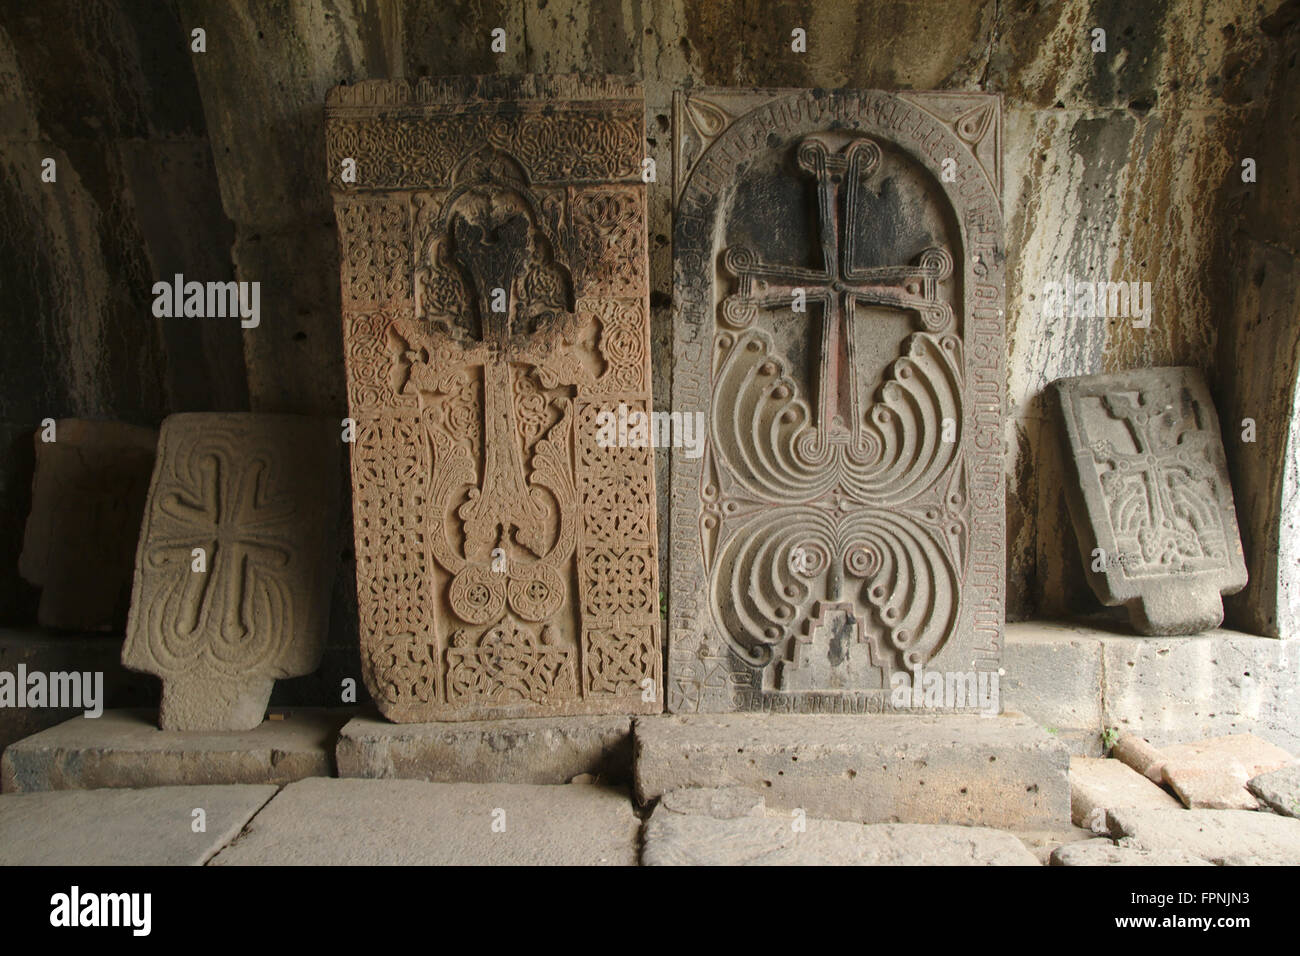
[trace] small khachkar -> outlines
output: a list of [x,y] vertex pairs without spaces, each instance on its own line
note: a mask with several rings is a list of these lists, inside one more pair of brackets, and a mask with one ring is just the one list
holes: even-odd
[[[1000,208],[1000,102],[995,95],[964,93],[701,90],[675,99],[675,316],[673,409],[705,412],[708,439],[702,458],[674,451],[668,698],[670,710],[862,713],[916,706],[923,677],[988,689],[998,677],[1004,616],[1003,408],[1005,380],[1004,250]],[[968,711],[990,704],[973,694],[942,706]]]
[[652,452],[645,441],[618,442],[608,424],[651,409],[642,95],[638,83],[610,78],[522,76],[365,83],[333,90],[327,101],[328,160],[339,232],[349,406],[357,431],[352,453],[354,521],[363,670],[369,691],[386,717],[403,722],[662,710],[661,663]]
[[297,415],[177,414],[164,419],[136,559],[133,594],[122,660],[126,667],[162,678],[161,728],[171,730],[246,730],[261,724],[275,680],[310,673],[319,665],[328,621],[329,597],[337,564],[336,541],[341,436],[337,423]]
[[40,626],[65,630],[121,632],[129,609],[133,564],[158,438],[157,430],[119,422],[67,419],[47,423],[34,434],[35,460],[31,505],[18,567],[23,578],[42,589],[37,619]]
[[1199,370],[1175,366],[1059,380],[1054,386],[1063,420],[1068,467],[1072,472],[1067,498],[1088,581],[1104,605],[1126,605],[1134,628],[1145,634],[1192,634],[1220,626],[1223,616],[1221,595],[1236,593],[1248,580],[1216,411]]

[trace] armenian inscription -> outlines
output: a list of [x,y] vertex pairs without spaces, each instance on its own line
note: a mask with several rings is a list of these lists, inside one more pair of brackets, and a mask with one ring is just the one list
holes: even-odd
[[702,459],[674,454],[668,707],[674,711],[878,712],[892,708],[891,690],[935,670],[977,675],[1000,666],[1004,604],[1003,417],[1005,328],[997,97],[980,94],[704,91],[675,99],[675,322],[674,409],[706,411],[709,439]]

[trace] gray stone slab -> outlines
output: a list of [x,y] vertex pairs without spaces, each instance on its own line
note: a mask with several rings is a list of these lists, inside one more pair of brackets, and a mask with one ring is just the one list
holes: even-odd
[[721,819],[732,819],[740,817],[762,817],[766,815],[765,799],[759,791],[741,787],[722,787],[718,788],[684,788],[667,792],[661,797],[659,806],[680,813],[708,815]]
[[634,768],[638,801],[645,802],[682,787],[745,787],[761,791],[770,810],[804,809],[809,816],[869,823],[937,823],[1031,829],[1069,824],[1068,755],[1066,748],[1022,715],[1007,714],[988,718],[965,715],[883,715],[877,716],[737,715],[680,715],[637,718],[634,725]]
[[605,783],[625,783],[631,780],[631,718],[626,716],[574,716],[487,721],[396,724],[374,716],[360,716],[348,722],[340,733],[336,752],[339,777],[416,779],[438,782],[564,784],[585,773]]
[[1300,865],[1300,820],[1274,814],[1244,810],[1199,810],[1119,809],[1108,813],[1110,834],[1124,845],[1148,851],[1181,851],[1219,865]]
[[678,813],[661,806],[654,811],[647,825],[641,859],[643,865],[738,866],[796,866],[853,865],[900,866],[1039,865],[1037,859],[1010,833],[985,828],[915,824],[862,824],[819,819],[799,819],[789,814],[760,817],[747,816],[722,819],[710,815]]
[[1133,627],[1142,634],[1194,634],[1219,626],[1224,618],[1221,595],[1237,593],[1247,584],[1247,574],[1216,410],[1200,370],[1189,367],[1141,369],[1064,379],[1054,382],[1067,446],[1067,498],[1087,579],[1103,605],[1126,605]]
[[1247,782],[1250,792],[1276,812],[1292,817],[1300,817],[1300,765],[1294,765],[1258,775]]
[[1300,653],[1287,642],[1223,629],[1188,637],[1142,637],[1118,633],[1101,625],[1021,622],[1008,625],[1003,700],[1004,708],[1026,713],[1080,756],[1101,756],[1103,730],[1111,729],[1145,738],[1156,748],[1201,737],[1250,732],[1292,752],[1300,752]]
[[1107,726],[1143,737],[1159,748],[1193,739],[1251,732],[1290,752],[1300,752],[1300,652],[1289,642],[1220,629],[1202,635],[1179,638],[1139,638],[1107,635],[1103,640],[1103,697]]
[[0,792],[227,784],[283,784],[308,777],[333,775],[333,744],[350,711],[304,708],[279,715],[248,731],[183,732],[158,730],[151,710],[106,711],[100,718],[75,718],[10,746],[0,760]]
[[1160,787],[1117,759],[1071,757],[1070,765],[1071,814],[1074,825],[1100,832],[1105,832],[1106,811],[1121,807],[1180,808],[1179,801]]
[[1109,839],[1099,838],[1062,845],[1051,853],[1050,865],[1057,866],[1212,866],[1208,861],[1177,849],[1146,850],[1137,847],[1120,845]]
[[1073,753],[1089,756],[1101,756],[1102,704],[1102,646],[1096,631],[1074,625],[1033,621],[1008,623],[1001,686],[1004,707],[1029,715],[1046,730],[1063,741]]
[[[202,865],[236,836],[277,791],[273,786],[190,786],[127,790],[71,791],[0,795],[0,865],[108,866],[137,865]],[[200,808],[204,832],[195,832]]]
[[406,780],[317,779],[296,782],[283,789],[240,838],[213,860],[213,865],[636,865],[640,825],[626,791],[582,784],[547,786],[516,784],[451,784]]

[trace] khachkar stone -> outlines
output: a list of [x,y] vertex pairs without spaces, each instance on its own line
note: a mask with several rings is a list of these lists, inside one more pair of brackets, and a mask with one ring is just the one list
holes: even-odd
[[31,503],[18,570],[26,580],[42,589],[37,619],[43,627],[84,631],[121,629],[125,622],[130,599],[132,566],[158,439],[157,430],[118,422],[65,419],[35,432],[35,464]]
[[363,671],[371,694],[386,717],[402,722],[660,711],[662,695],[652,451],[610,442],[602,423],[651,410],[642,107],[640,85],[616,79],[524,76],[423,80],[417,85],[373,81],[332,91],[327,104],[327,146],[339,231],[349,402],[358,433],[351,455]]
[[261,724],[275,679],[308,674],[319,666],[328,620],[329,595],[336,567],[335,516],[338,503],[340,433],[336,422],[285,415],[223,414],[180,414],[164,420],[136,560],[132,602],[122,659],[124,666],[162,678],[160,725],[165,730],[249,730]]
[[1223,614],[1221,595],[1234,593],[1246,586],[1247,575],[1216,411],[1199,370],[1177,366],[1066,379],[1053,383],[1063,419],[1071,481],[1067,485],[1067,499],[1089,583],[1104,605],[1126,605],[1133,627],[1141,633],[1163,635],[1198,633],[1221,625]]
[[978,676],[999,667],[1004,615],[1003,403],[1004,389],[1004,253],[1000,212],[1000,100],[984,94],[708,90],[676,97],[675,352],[673,408],[706,413],[709,439],[702,458],[673,453],[669,708],[674,711],[874,712],[892,707],[891,690],[939,671]]

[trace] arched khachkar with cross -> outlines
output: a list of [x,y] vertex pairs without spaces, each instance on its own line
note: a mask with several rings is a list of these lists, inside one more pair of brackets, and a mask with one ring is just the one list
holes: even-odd
[[[938,667],[972,675],[972,688],[999,664],[1003,608],[1001,421],[1003,385],[1002,245],[997,196],[997,100],[981,95],[706,91],[677,97],[678,201],[674,243],[677,313],[674,406],[708,408],[709,444],[701,462],[675,456],[669,706],[676,711],[767,710],[850,713],[889,709],[892,689]],[[940,173],[947,158],[958,174],[951,186]]]

